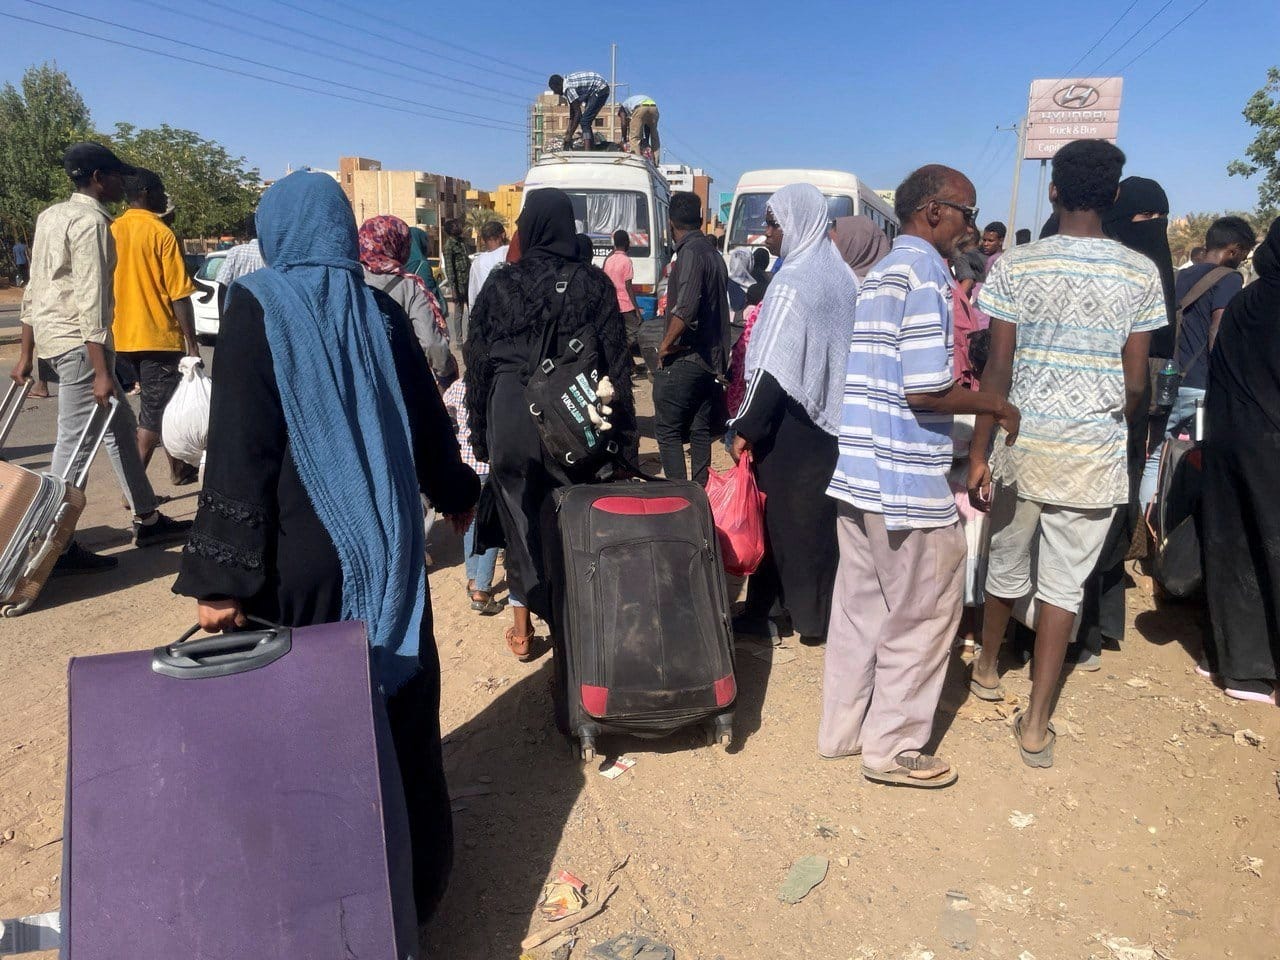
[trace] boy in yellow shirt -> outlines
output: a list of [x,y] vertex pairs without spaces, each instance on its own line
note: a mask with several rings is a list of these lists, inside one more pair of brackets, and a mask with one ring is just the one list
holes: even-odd
[[[161,444],[161,425],[164,409],[180,382],[178,362],[185,355],[199,357],[194,326],[194,311],[189,297],[196,292],[183,259],[181,248],[172,230],[161,219],[169,201],[159,175],[141,168],[125,182],[129,208],[111,223],[117,251],[117,264],[114,275],[115,314],[113,329],[116,352],[136,366],[142,391],[137,437],[138,451],[145,467],[157,446]],[[197,470],[170,457],[171,476],[175,484],[194,483]]]

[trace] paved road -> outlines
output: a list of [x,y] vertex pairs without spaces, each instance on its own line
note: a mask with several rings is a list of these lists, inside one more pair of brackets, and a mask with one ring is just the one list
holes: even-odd
[[19,304],[0,304],[0,342],[6,342],[10,340],[16,340],[20,333]]

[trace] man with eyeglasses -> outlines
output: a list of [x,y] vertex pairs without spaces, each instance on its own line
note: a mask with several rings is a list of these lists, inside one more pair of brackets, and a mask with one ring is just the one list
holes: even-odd
[[873,782],[935,789],[953,784],[958,775],[944,759],[922,752],[931,735],[951,646],[961,618],[966,545],[947,475],[953,461],[952,424],[954,414],[988,413],[1007,430],[1010,444],[1018,433],[1019,411],[1002,397],[970,391],[953,376],[952,279],[947,262],[977,217],[975,186],[961,173],[944,166],[931,164],[912,173],[896,190],[895,209],[903,227],[889,254],[866,276],[859,293],[847,366],[838,464],[826,493],[839,501],[837,527],[840,554],[826,652],[819,754],[829,759],[861,755],[863,777]]

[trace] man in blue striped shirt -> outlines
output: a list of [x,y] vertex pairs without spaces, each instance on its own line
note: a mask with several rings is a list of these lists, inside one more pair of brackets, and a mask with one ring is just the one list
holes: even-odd
[[896,190],[895,209],[903,228],[890,253],[866,277],[859,294],[847,366],[838,463],[827,492],[839,501],[838,530],[840,554],[826,654],[819,753],[828,759],[861,754],[863,775],[871,781],[927,788],[945,787],[958,778],[947,762],[921,752],[931,734],[950,649],[961,615],[966,547],[947,477],[953,454],[951,432],[954,413],[987,413],[1006,426],[1011,444],[1018,431],[1019,412],[1005,400],[967,390],[953,378],[952,278],[946,263],[977,217],[975,186],[961,173],[938,164],[914,171]]

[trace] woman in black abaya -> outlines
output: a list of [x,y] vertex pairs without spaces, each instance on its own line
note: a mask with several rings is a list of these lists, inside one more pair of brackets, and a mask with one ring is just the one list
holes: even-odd
[[520,659],[529,659],[533,632],[529,608],[544,618],[550,615],[538,518],[547,495],[568,480],[547,465],[535,422],[523,399],[525,368],[541,337],[544,307],[555,295],[556,282],[562,277],[569,283],[564,294],[571,322],[560,329],[564,339],[587,325],[594,330],[604,363],[615,389],[612,420],[617,441],[624,451],[634,442],[635,426],[627,336],[612,283],[604,272],[582,263],[570,198],[558,189],[531,191],[518,221],[522,259],[490,274],[474,306],[464,352],[471,442],[478,460],[491,464],[489,483],[493,490],[506,544],[505,565],[515,622],[505,635],[509,650]]
[[1209,382],[1206,400],[1207,438],[1203,446],[1203,489],[1201,505],[1204,568],[1212,637],[1205,650],[1209,670],[1220,677],[1229,697],[1275,703],[1277,668],[1280,663],[1280,513],[1275,504],[1280,485],[1280,219],[1275,220],[1252,258],[1258,279],[1235,296],[1226,309],[1209,362]]
[[[1086,583],[1077,637],[1080,646],[1079,665],[1097,670],[1104,640],[1121,641],[1125,630],[1125,586],[1127,578],[1124,562],[1141,520],[1138,492],[1148,452],[1150,394],[1144,395],[1128,428],[1128,461],[1130,496],[1126,509],[1118,510],[1094,573]],[[1169,325],[1152,333],[1151,356],[1168,357],[1173,351],[1173,322],[1176,306],[1173,263],[1167,235],[1169,204],[1165,191],[1155,180],[1130,176],[1121,182],[1118,200],[1103,220],[1104,231],[1111,237],[1152,260],[1160,274]],[[1162,422],[1158,434],[1164,435]]]

